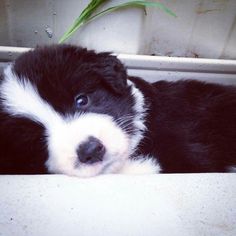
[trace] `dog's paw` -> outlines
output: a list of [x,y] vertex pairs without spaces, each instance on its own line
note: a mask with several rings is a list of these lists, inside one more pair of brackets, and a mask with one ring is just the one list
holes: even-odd
[[134,159],[130,159],[125,162],[124,166],[120,169],[119,174],[132,174],[136,175],[149,174],[156,174],[160,173],[161,169],[160,165],[158,164],[156,160],[155,160],[149,156],[138,156],[138,157]]

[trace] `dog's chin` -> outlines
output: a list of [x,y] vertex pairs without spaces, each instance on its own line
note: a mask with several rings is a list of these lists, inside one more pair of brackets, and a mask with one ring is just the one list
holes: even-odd
[[110,161],[103,161],[91,164],[79,164],[72,170],[65,174],[72,176],[74,176],[84,178],[92,177],[103,174],[108,174],[117,173],[124,165],[125,161],[123,160],[114,160]]

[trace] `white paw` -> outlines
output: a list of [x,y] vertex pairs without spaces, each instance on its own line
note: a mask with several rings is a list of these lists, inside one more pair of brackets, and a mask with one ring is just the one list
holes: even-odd
[[147,156],[139,156],[134,159],[130,159],[125,162],[124,166],[120,169],[118,173],[121,174],[132,174],[136,175],[149,174],[156,174],[160,173],[161,169],[161,168],[157,161],[152,158],[153,157]]

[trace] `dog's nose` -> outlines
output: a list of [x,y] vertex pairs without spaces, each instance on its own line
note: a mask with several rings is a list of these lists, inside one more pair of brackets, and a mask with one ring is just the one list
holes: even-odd
[[79,145],[77,152],[78,159],[79,159],[81,163],[91,164],[97,162],[102,161],[106,150],[104,146],[98,139],[93,137],[89,137],[89,139],[85,142]]

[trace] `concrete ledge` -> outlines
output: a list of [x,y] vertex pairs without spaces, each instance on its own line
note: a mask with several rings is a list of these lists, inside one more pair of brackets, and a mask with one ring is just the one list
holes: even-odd
[[127,235],[143,236],[170,235],[193,236],[197,235],[232,236],[236,235],[236,174],[178,174],[166,175],[137,176],[113,175],[107,175],[86,179],[57,175],[13,176],[0,176],[1,193],[0,198],[0,236],[21,236],[25,235],[36,236],[44,235],[71,236],[105,236],[114,236]]

